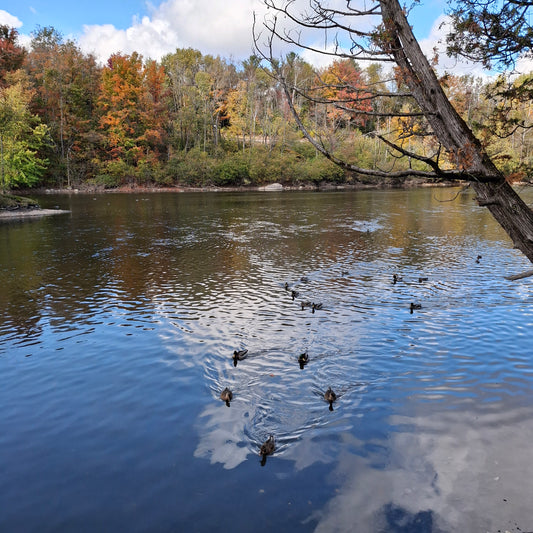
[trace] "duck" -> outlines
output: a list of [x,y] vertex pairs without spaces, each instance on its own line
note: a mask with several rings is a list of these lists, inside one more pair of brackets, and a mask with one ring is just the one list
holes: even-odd
[[482,259],[482,255],[478,255],[475,262],[479,264],[480,263],[480,259]]
[[324,398],[329,404],[329,410],[333,412],[333,408],[332,404],[336,401],[337,397],[334,391],[333,391],[330,386],[324,394]]
[[288,291],[290,287],[288,282],[285,282],[284,287],[286,291]]
[[229,408],[230,406],[230,402],[232,399],[233,395],[231,390],[227,387],[221,392],[220,397],[220,399],[224,401]]
[[397,275],[398,274],[393,274],[393,284],[395,284],[400,281],[403,281],[403,279],[402,277]]
[[309,278],[306,276],[302,276],[300,279],[301,282],[305,283],[309,281]]
[[422,305],[420,304],[416,304],[412,302],[410,305],[410,313],[412,314],[414,310],[418,310],[422,308]]
[[274,436],[271,434],[265,442],[261,445],[260,449],[259,454],[262,457],[261,464],[263,467],[266,462],[266,457],[273,454],[275,450],[275,443]]
[[312,303],[312,313],[316,312],[315,311],[315,310],[319,310],[322,309],[323,305],[322,303]]
[[419,277],[418,282],[419,280],[419,284],[420,283],[427,281],[428,281],[428,277]]
[[306,350],[304,353],[300,354],[298,358],[298,362],[300,366],[300,369],[303,369],[306,364],[308,363],[309,359],[308,353]]
[[312,302],[308,301],[302,301],[301,304],[301,308],[302,312],[306,307],[312,307]]
[[232,357],[234,362],[234,366],[237,366],[238,361],[240,361],[246,358],[248,352],[247,348],[242,350],[235,350]]
[[292,290],[291,293],[292,300],[296,300],[294,299],[299,296],[299,292],[295,290]]

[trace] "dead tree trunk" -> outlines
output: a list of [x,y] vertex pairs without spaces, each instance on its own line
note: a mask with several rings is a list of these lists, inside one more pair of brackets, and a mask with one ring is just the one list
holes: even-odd
[[496,220],[508,234],[516,247],[533,263],[533,213],[507,181],[488,156],[479,141],[456,111],[444,93],[435,73],[421,49],[415,37],[398,0],[380,0],[383,21],[385,30],[382,45],[394,59],[419,106],[420,106],[440,143],[447,149],[458,168],[465,171],[477,196],[478,205],[487,207]]

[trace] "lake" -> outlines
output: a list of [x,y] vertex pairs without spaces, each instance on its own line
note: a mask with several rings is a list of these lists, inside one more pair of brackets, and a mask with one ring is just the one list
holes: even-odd
[[[531,268],[485,209],[477,206],[470,192],[434,188],[391,191],[62,195],[41,197],[41,206],[68,209],[68,214],[0,224],[0,532],[207,532],[219,528],[233,531],[364,532],[532,531],[533,441],[532,278],[511,282],[503,278]],[[277,448],[262,467],[258,449],[271,433]],[[338,394],[331,411],[323,395],[329,386]],[[219,397],[226,386],[234,393],[229,408]],[[247,358],[234,365],[232,351],[248,349]],[[297,357],[307,351],[310,361],[301,369]],[[322,304],[315,312],[306,302]]]

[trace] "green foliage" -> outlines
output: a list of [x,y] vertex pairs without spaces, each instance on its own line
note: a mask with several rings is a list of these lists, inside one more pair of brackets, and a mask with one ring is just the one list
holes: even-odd
[[0,194],[0,210],[12,210],[21,208],[24,209],[39,207],[38,202],[30,198],[12,195],[4,194]]
[[213,169],[213,180],[216,186],[233,186],[242,185],[250,183],[249,164],[241,154],[235,154],[228,157]]
[[40,122],[38,118],[30,113],[29,106],[30,94],[20,82],[0,90],[0,185],[3,191],[15,187],[26,186],[30,187],[38,183],[47,167],[47,160],[40,156],[40,151],[46,144],[48,140],[48,127]]
[[188,152],[180,152],[171,158],[167,166],[167,175],[170,176],[173,182],[191,186],[196,186],[200,187],[212,184],[216,162],[207,153],[202,151],[198,148],[194,148]]
[[121,177],[112,176],[108,174],[98,174],[86,180],[87,185],[99,188],[99,187],[103,187],[105,189],[109,189],[118,187],[121,183]]

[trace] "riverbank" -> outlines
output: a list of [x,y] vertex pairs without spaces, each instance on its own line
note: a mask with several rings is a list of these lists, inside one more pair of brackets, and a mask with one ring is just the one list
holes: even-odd
[[21,218],[34,218],[44,216],[68,213],[68,211],[57,209],[42,209],[34,199],[16,195],[0,194],[0,221]]
[[33,218],[43,216],[68,213],[68,211],[56,209],[41,209],[38,203],[31,196],[54,194],[92,194],[127,193],[191,193],[206,192],[213,193],[236,192],[272,192],[295,191],[340,191],[382,189],[408,189],[426,187],[454,187],[462,184],[455,182],[432,182],[414,178],[401,181],[390,179],[384,179],[379,181],[365,182],[338,183],[324,182],[317,184],[284,185],[280,183],[273,183],[262,186],[250,186],[218,187],[214,186],[202,187],[175,186],[171,187],[143,186],[135,184],[113,188],[106,188],[102,186],[93,186],[83,185],[79,187],[61,188],[47,188],[23,189],[17,191],[19,195],[0,195],[0,220],[6,220],[20,218]]
[[21,209],[9,210],[0,210],[0,221],[24,218],[36,218],[44,216],[63,214],[71,212],[67,210],[55,209],[43,209],[39,208],[27,209],[19,208]]
[[262,186],[230,186],[226,187],[210,186],[201,187],[183,186],[164,187],[152,186],[145,186],[134,184],[113,188],[107,188],[103,186],[93,186],[83,185],[79,187],[61,188],[45,188],[21,190],[18,193],[27,195],[56,194],[131,193],[148,193],[152,192],[159,193],[218,192],[252,192],[259,191],[263,192],[300,191],[339,191],[381,189],[406,189],[422,187],[451,187],[463,185],[457,182],[435,182],[413,178],[399,182],[393,179],[385,179],[378,182],[367,182],[337,183],[326,182],[315,184],[284,185],[280,183],[273,183]]

